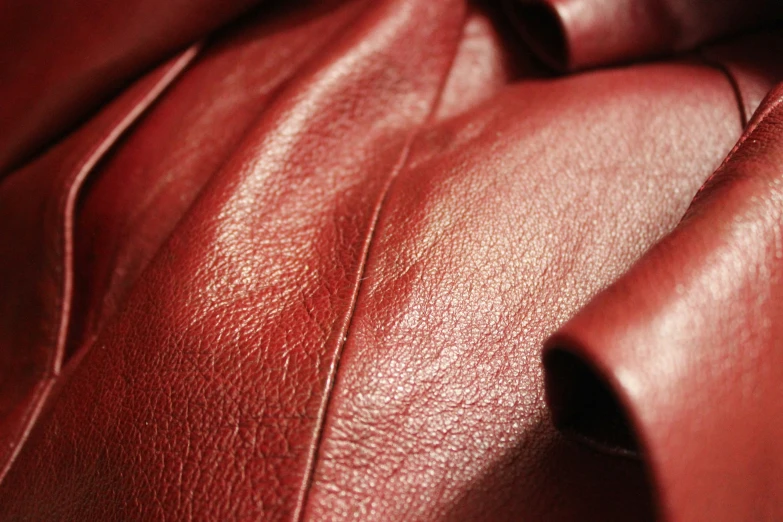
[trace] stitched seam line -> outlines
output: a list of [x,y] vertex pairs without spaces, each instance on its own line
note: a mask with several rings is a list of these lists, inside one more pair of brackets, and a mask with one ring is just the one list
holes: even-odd
[[442,95],[452,70],[465,30],[465,20],[463,16],[463,25],[448,66],[441,80],[426,116],[408,135],[397,163],[391,171],[375,205],[360,258],[360,262],[353,285],[354,289],[352,294],[350,303],[337,338],[338,345],[326,379],[324,396],[320,406],[314,431],[315,436],[311,444],[302,485],[292,520],[299,522],[303,520],[313,482],[328,415],[340,365],[340,361],[347,342],[350,329],[358,303],[362,284],[373,242],[382,211],[394,182],[398,176],[406,167],[412,146],[420,132],[432,119],[439,107]]

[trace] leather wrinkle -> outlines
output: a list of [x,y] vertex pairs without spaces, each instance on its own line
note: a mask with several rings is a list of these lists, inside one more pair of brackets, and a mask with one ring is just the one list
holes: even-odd
[[351,301],[343,321],[344,325],[337,338],[338,344],[326,386],[315,429],[315,436],[313,440],[301,490],[292,519],[296,522],[303,522],[306,511],[307,503],[314,479],[318,456],[326,425],[326,420],[339,370],[341,355],[349,338],[351,324],[358,302],[366,268],[380,217],[390,191],[398,174],[404,170],[409,162],[411,150],[417,138],[435,116],[439,108],[441,98],[446,86],[458,52],[460,42],[465,33],[468,17],[466,12],[463,16],[460,36],[455,43],[450,60],[451,64],[445,69],[436,94],[432,100],[427,117],[411,130],[400,155],[399,161],[390,172],[373,210],[372,217],[362,249],[360,265],[357,270],[352,292]]

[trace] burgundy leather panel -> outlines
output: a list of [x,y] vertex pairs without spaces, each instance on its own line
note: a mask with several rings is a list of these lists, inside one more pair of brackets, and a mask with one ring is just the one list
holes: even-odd
[[756,26],[773,23],[783,17],[783,3],[775,0],[510,0],[505,0],[510,14],[531,46],[546,63],[560,70],[573,70],[655,56],[691,49],[702,43]]
[[120,87],[155,63],[197,40],[254,4],[258,0],[135,0],[131,2],[96,0],[7,0],[2,3],[0,22],[0,121],[0,177],[11,167],[31,155],[74,124],[87,113],[95,109]]
[[[594,513],[594,520],[642,520],[650,517],[641,467],[625,461],[604,462],[600,469],[589,451],[564,447],[545,418],[539,357],[541,341],[594,293],[617,276],[650,245],[678,222],[690,199],[740,132],[736,106],[729,83],[717,72],[701,66],[678,64],[599,73],[549,82],[527,82],[508,88],[472,113],[422,133],[407,168],[394,183],[378,225],[329,410],[307,514],[309,520],[576,520],[580,513]],[[576,494],[589,481],[589,494]]]
[[141,80],[111,104],[97,117],[46,156],[2,181],[0,188],[0,286],[3,294],[0,303],[0,479],[9,464],[48,390],[49,381],[60,372],[70,315],[73,287],[73,232],[76,197],[81,186],[105,153],[176,77],[195,55],[195,50],[190,50]]
[[76,278],[74,303],[66,357],[91,343],[106,321],[122,304],[128,291],[206,182],[225,162],[252,123],[262,114],[270,99],[326,43],[356,17],[362,6],[362,2],[346,2],[341,6],[323,2],[308,9],[283,10],[254,17],[202,54],[197,63],[181,77],[171,91],[136,127],[115,153],[108,157],[81,198],[75,249]]
[[[0,516],[56,519],[177,518],[287,518],[293,513],[311,467],[312,449],[319,433],[322,403],[333,378],[334,362],[344,334],[376,209],[388,180],[407,154],[411,133],[431,114],[459,43],[464,15],[462,2],[374,1],[360,18],[287,86],[202,194],[144,274],[121,313],[80,362],[22,459],[2,485]],[[40,470],[37,476],[21,472],[30,465]]]
[[[308,520],[704,520],[776,520],[783,517],[778,310],[781,144],[783,91],[778,91],[670,237],[697,192],[740,135],[748,116],[781,75],[779,29],[733,38],[662,63],[632,65],[554,79],[540,69],[496,4],[453,0],[342,0],[266,5],[232,26],[223,23],[251,2],[96,5],[90,0],[77,9],[68,1],[50,10],[51,21],[30,13],[40,41],[15,28],[28,67],[0,89],[0,100],[29,95],[41,102],[0,144],[0,169],[24,157],[97,107],[123,83],[220,25],[222,30],[140,79],[50,151],[0,181],[0,520],[229,519]],[[778,3],[550,0],[544,13],[563,15],[563,27],[542,26],[573,69],[685,49],[774,18]],[[550,342],[542,365],[542,343],[587,304]],[[82,24],[105,22],[88,41]],[[79,24],[63,27],[69,5]],[[46,55],[53,47],[62,35],[62,55]],[[0,36],[0,58],[10,46]],[[22,65],[1,65],[1,75]]]
[[[548,396],[556,424],[565,429],[574,429],[601,444],[615,444],[623,438],[612,425],[622,412],[636,429],[643,454],[653,470],[665,520],[682,522],[755,520],[768,521],[783,519],[783,284],[783,192],[783,86],[770,94],[736,148],[694,203],[682,223],[616,283],[596,298],[550,340],[546,354]],[[606,416],[584,423],[599,410],[583,397],[596,397],[595,390],[605,378],[620,411],[605,408]],[[588,374],[588,379],[575,381],[573,369]]]

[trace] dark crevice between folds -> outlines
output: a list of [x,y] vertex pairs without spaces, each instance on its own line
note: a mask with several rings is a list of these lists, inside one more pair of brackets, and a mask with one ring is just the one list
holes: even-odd
[[548,348],[544,356],[546,398],[555,426],[566,435],[602,451],[617,455],[639,458],[640,448],[635,432],[623,406],[604,378],[596,370],[570,351],[567,344],[561,341]]
[[517,0],[506,0],[505,5],[510,18],[522,37],[535,54],[547,65],[559,71],[564,71],[568,69],[570,60],[570,52],[563,23],[557,11],[549,3],[539,2],[521,2]]

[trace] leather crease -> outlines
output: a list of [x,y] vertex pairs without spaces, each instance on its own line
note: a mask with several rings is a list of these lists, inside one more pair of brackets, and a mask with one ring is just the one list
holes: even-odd
[[783,392],[783,85],[783,3],[772,0],[248,0],[38,0],[14,3],[0,23],[0,394],[0,520],[175,520],[531,522],[764,522],[783,520]]
[[68,331],[73,287],[73,232],[74,210],[78,194],[85,181],[101,160],[132,126],[177,79],[198,54],[202,44],[195,44],[164,66],[161,77],[135,100],[129,109],[118,118],[114,124],[109,125],[107,133],[100,138],[74,169],[75,174],[71,177],[68,187],[63,191],[57,209],[62,208],[63,224],[60,237],[56,241],[61,245],[63,266],[60,298],[56,339],[52,349],[48,353],[41,378],[28,402],[16,435],[10,435],[12,451],[1,463],[0,472],[0,483],[8,471],[22,447],[40,412],[56,379],[60,374]]
[[[361,262],[355,278],[350,304],[338,336],[339,346],[331,366],[326,386],[326,390],[318,416],[314,440],[309,454],[306,474],[292,519],[298,522],[304,519],[308,496],[314,477],[318,454],[324,431],[325,420],[327,416],[335,383],[338,377],[339,365],[342,353],[348,340],[351,322],[355,312],[368,259],[382,209],[391,188],[397,176],[405,167],[408,161],[413,144],[421,130],[426,127],[436,114],[451,68],[451,66],[444,71],[437,95],[432,100],[427,118],[422,123],[412,130],[406,141],[398,162],[391,171],[373,211],[370,227],[362,249]],[[458,48],[456,41],[451,61],[453,65]],[[464,34],[466,17],[462,25]]]

